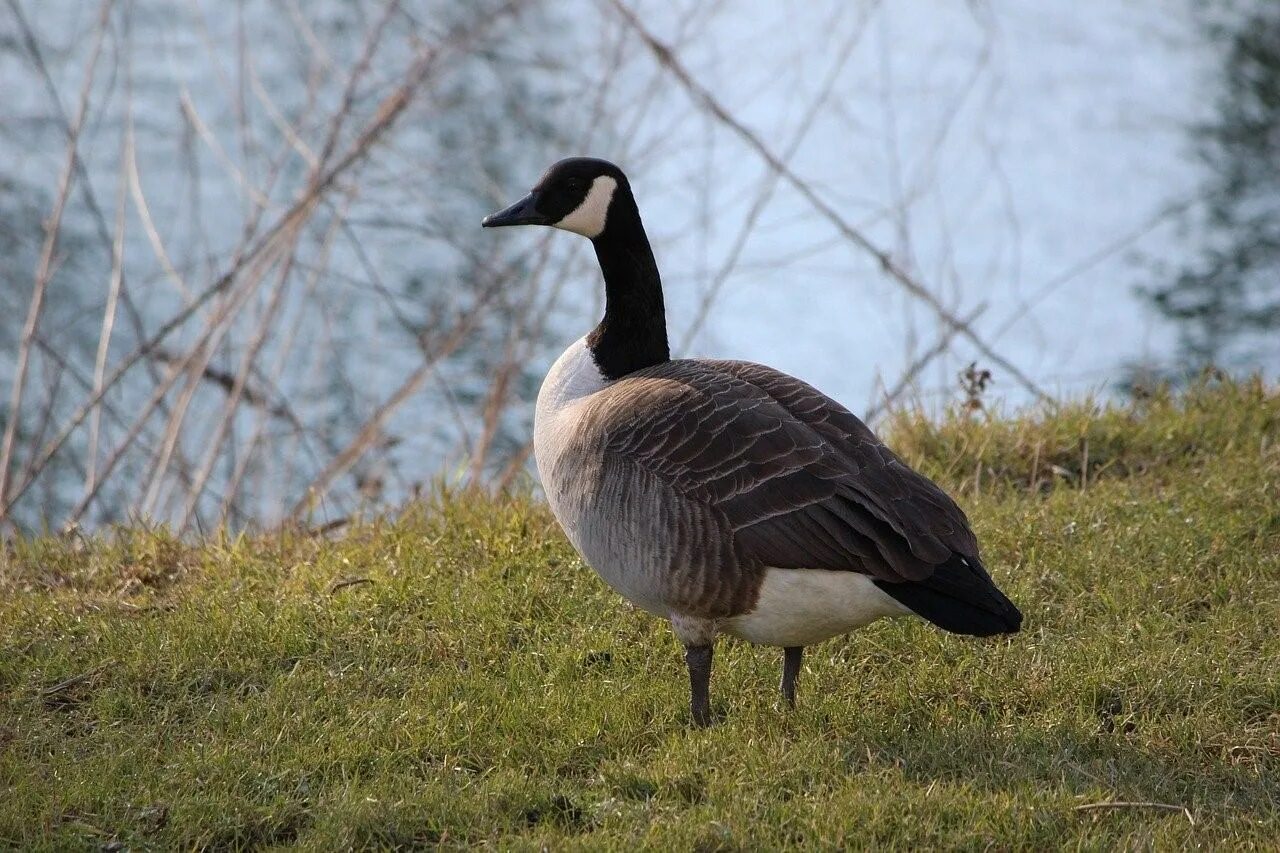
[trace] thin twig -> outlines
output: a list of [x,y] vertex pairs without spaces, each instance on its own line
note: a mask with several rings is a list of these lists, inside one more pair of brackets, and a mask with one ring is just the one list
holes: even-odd
[[1045,298],[1099,264],[1126,249],[1170,219],[1180,215],[1202,200],[1200,193],[1194,193],[1184,198],[1167,205],[1136,228],[1094,251],[1043,283],[1031,296],[1016,307],[994,332],[993,340],[998,340]]
[[1089,479],[1089,446],[1087,437],[1082,437],[1080,441],[1081,455],[1081,492],[1087,492]]
[[[126,174],[122,166],[119,178],[115,226],[115,237],[112,247],[108,295],[104,309],[93,373],[93,391],[97,392],[102,387],[108,352],[115,324],[118,299],[123,280],[124,260],[123,255],[126,224]],[[102,409],[100,405],[95,408],[90,420],[88,446],[86,452],[86,463],[87,473],[83,491],[87,496],[96,489],[97,461]],[[132,134],[126,131],[122,145],[125,151],[122,160],[127,163],[131,158]]]
[[1188,820],[1191,825],[1195,826],[1195,820],[1190,810],[1185,806],[1174,804],[1150,801],[1105,801],[1078,805],[1074,807],[1075,811],[1083,812],[1103,810],[1114,810],[1131,808],[1140,809],[1152,809],[1176,812],[1182,813]]
[[257,355],[268,338],[272,322],[283,301],[293,271],[293,259],[296,255],[299,232],[292,234],[290,252],[281,267],[268,304],[260,317],[258,329],[241,357],[241,364],[224,401],[222,416],[215,426],[212,434],[206,443],[206,451],[187,496],[177,524],[178,531],[183,532],[195,511],[204,488],[213,470],[225,438],[235,419],[240,401]]
[[[357,577],[353,578],[346,578],[336,581],[330,586],[329,591],[331,595],[343,589],[354,586],[361,585],[373,585],[375,581],[366,577]],[[345,523],[346,519],[342,519],[341,522]]]
[[[36,271],[33,289],[19,344],[9,404],[9,413],[0,447],[0,508],[0,518],[5,518],[12,503],[6,500],[10,484],[9,471],[21,410],[32,344],[42,311],[48,283],[53,274],[63,214],[70,191],[75,170],[80,133],[89,109],[89,101],[106,30],[106,22],[113,0],[104,0],[100,10],[100,20],[81,85],[77,110],[71,126],[64,163],[53,208],[45,227],[46,235]],[[9,6],[15,17],[25,23],[25,19],[16,0],[9,0]]]
[[[268,410],[260,406],[254,428],[225,489],[220,516],[225,518],[233,505],[257,448],[266,431]],[[299,324],[290,324],[277,352],[274,377],[266,379],[273,387],[278,387],[280,378],[289,359],[299,330]],[[321,256],[319,264],[307,274],[303,301],[307,301],[318,285],[322,274],[327,265],[333,241],[327,238],[320,245]],[[307,431],[282,395],[280,401],[270,410],[273,415],[277,409],[288,414],[288,418],[294,429],[294,435],[306,439]],[[302,444],[316,466],[320,464],[309,442]],[[344,221],[345,209],[335,212],[334,226]],[[331,455],[338,450],[327,441],[321,440]],[[249,389],[246,385],[243,397],[248,400]],[[335,229],[331,225],[330,238]]]
[[[904,371],[892,389],[885,393],[880,402],[869,407],[864,414],[864,421],[870,422],[893,406],[925,367],[949,348],[951,342],[958,332],[957,328],[948,326],[934,346],[916,358]],[[987,309],[984,301],[964,318],[966,323],[973,323]]]
[[424,356],[422,363],[393,391],[365,422],[357,434],[310,483],[289,513],[289,519],[297,519],[327,493],[335,479],[351,468],[369,449],[381,434],[387,419],[416,391],[435,368],[437,363],[457,349],[465,340],[477,319],[478,310],[471,312],[460,321],[435,353]]
[[[737,265],[750,236],[773,196],[782,174],[775,170],[770,170],[745,217],[732,245],[708,287],[700,297],[691,322],[681,339],[677,351],[686,352],[704,325],[714,302]],[[864,34],[868,20],[879,6],[879,0],[865,6],[853,30],[837,51],[836,58],[806,111],[799,121],[782,157],[789,162],[796,154],[807,137],[847,63]]]
[[115,660],[108,660],[88,671],[65,679],[40,691],[41,696],[46,697],[54,696],[92,680],[115,665]]

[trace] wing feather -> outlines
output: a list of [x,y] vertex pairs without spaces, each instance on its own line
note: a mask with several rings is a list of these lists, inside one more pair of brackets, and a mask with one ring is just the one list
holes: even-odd
[[[594,417],[601,419],[607,457],[613,465],[641,468],[686,502],[677,520],[688,559],[702,551],[688,537],[731,537],[732,558],[742,565],[859,571],[887,581],[920,580],[958,554],[978,560],[977,544],[962,511],[939,487],[904,464],[852,413],[804,382],[769,368],[742,361],[673,361],[631,374],[600,395]],[[707,542],[706,551],[723,555],[717,543]]]

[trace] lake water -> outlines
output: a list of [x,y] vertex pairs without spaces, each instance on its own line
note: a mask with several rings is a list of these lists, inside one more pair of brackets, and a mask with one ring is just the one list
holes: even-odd
[[[1169,363],[1173,335],[1133,294],[1155,262],[1176,263],[1188,247],[1170,210],[1193,200],[1199,179],[1185,129],[1205,114],[1214,57],[1194,24],[1191,4],[1161,0],[1012,0],[777,3],[637,3],[644,26],[670,45],[687,73],[840,216],[883,248],[955,314],[970,316],[979,334],[1051,395],[1105,390],[1129,360]],[[297,287],[283,303],[279,331],[265,347],[309,426],[334,415],[325,365],[310,354],[346,353],[344,403],[363,419],[422,359],[411,339],[395,331],[370,271],[396,288],[413,277],[421,283],[391,299],[410,315],[455,289],[458,259],[497,245],[477,224],[485,206],[521,195],[547,161],[580,152],[615,159],[629,171],[664,275],[672,337],[680,353],[758,360],[805,378],[859,412],[874,404],[917,355],[934,347],[943,328],[791,185],[776,182],[758,154],[663,70],[606,3],[540,6],[507,24],[493,62],[520,70],[503,78],[478,61],[449,61],[442,85],[416,104],[374,157],[350,209],[354,245],[339,240],[326,261],[333,285],[317,310]],[[132,113],[140,185],[158,236],[192,289],[221,270],[253,206],[248,185],[263,185],[275,150],[288,156],[268,203],[277,213],[294,198],[307,164],[279,139],[278,109],[314,146],[382,4],[249,3],[138,1],[108,40],[81,153],[108,218],[120,193],[123,114]],[[458,409],[484,393],[490,378],[446,363],[386,424],[388,464],[401,490],[457,462]],[[63,138],[13,20],[5,18],[0,68],[6,91],[1,175],[52,191],[63,160]],[[95,5],[69,1],[22,5],[40,39],[65,112],[72,111],[98,13]],[[58,272],[45,327],[85,338],[88,371],[110,275],[106,262]],[[157,258],[147,226],[130,200],[125,255],[131,286],[153,327],[191,297]],[[563,290],[551,339],[527,356],[528,374],[537,377],[565,344],[592,326],[600,310],[598,274],[582,262]],[[386,92],[414,46],[472,7],[424,2],[403,4],[414,20],[409,37],[397,18],[370,68],[368,92]],[[919,374],[910,398],[935,408],[956,397],[956,373],[972,359],[994,371],[994,395],[1013,406],[1032,399],[1014,380],[961,339]],[[28,214],[29,238],[5,272],[18,277],[2,340],[16,338],[39,243],[38,216]],[[204,387],[181,436],[193,457],[201,454],[223,391]],[[385,217],[453,228],[453,247],[375,224]],[[503,161],[506,186],[467,186],[484,159]],[[522,434],[536,384],[518,386],[514,431]],[[545,233],[502,233],[513,252],[535,246]],[[93,234],[78,188],[67,219]],[[226,340],[243,348],[261,300]],[[585,245],[558,234],[556,247],[590,261]],[[561,96],[545,104],[522,100],[525,85]],[[305,83],[318,55],[327,75],[313,94]],[[297,475],[304,483],[328,452],[321,448]],[[122,319],[113,353],[123,354],[129,331]],[[462,131],[436,132],[441,119],[461,120]],[[289,352],[282,342],[294,327],[304,332]],[[247,419],[235,425],[239,441],[254,425]]]

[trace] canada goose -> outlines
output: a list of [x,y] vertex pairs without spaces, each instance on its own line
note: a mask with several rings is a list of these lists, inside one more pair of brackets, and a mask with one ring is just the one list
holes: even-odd
[[866,625],[881,617],[915,613],[949,632],[981,636],[1017,632],[1023,617],[995,585],[980,560],[978,545],[962,510],[933,482],[908,467],[849,411],[808,384],[769,367],[735,360],[670,359],[660,276],[627,178],[617,166],[599,159],[571,158],[554,164],[525,198],[483,220],[483,227],[544,224],[590,238],[603,274],[606,296],[604,317],[592,332],[571,345],[551,367],[537,398],[534,433],[535,460],[551,509],[576,549],[610,586],[640,607],[669,619],[686,652],[694,723],[710,724],[709,689],[713,639],[720,632],[785,649],[781,693],[792,706],[803,647]]

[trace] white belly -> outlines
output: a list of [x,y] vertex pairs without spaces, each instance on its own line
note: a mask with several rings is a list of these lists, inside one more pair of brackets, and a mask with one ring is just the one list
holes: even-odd
[[[582,407],[595,394],[612,384],[601,375],[584,338],[569,346],[551,368],[540,389],[534,418],[534,457],[549,506],[575,549],[606,583],[637,606],[661,615],[668,615],[660,599],[661,578],[618,535],[620,528],[629,530],[641,537],[646,516],[642,507],[632,506],[624,495],[614,501],[595,502],[582,499],[584,485],[594,474],[590,469],[601,461],[577,440]],[[625,515],[634,514],[629,525]],[[654,542],[658,537],[648,536],[647,541]]]
[[572,540],[577,519],[565,517],[568,502],[566,498],[578,484],[572,481],[580,465],[560,466],[561,461],[573,446],[582,402],[610,384],[601,376],[583,337],[570,345],[551,367],[540,388],[535,409],[533,440],[535,460],[543,487],[553,512]]
[[724,632],[755,643],[785,647],[809,645],[860,628],[882,617],[909,614],[909,610],[875,585],[871,578],[854,572],[800,569],[767,569],[756,607],[752,612],[725,620],[721,627]]

